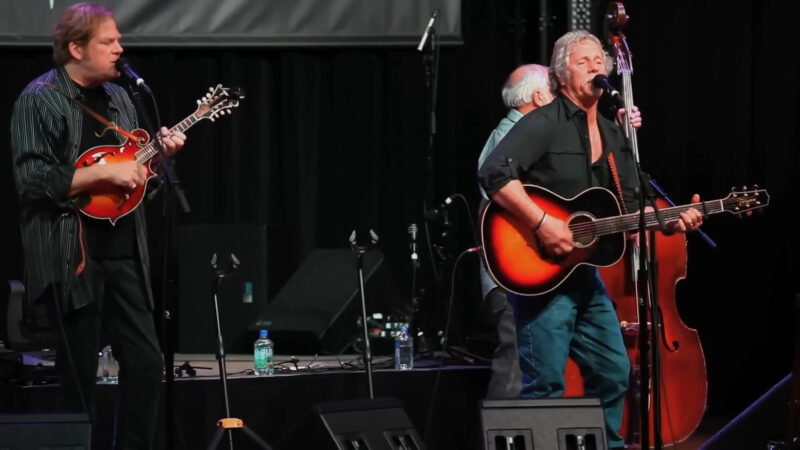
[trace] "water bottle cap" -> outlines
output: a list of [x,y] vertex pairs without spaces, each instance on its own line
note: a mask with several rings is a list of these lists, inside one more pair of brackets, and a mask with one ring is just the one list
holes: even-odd
[[268,335],[268,330],[260,330],[260,335],[259,333],[260,338],[266,338]]

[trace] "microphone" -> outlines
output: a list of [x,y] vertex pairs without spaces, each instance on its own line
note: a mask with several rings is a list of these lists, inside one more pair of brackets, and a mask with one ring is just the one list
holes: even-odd
[[131,68],[128,62],[123,58],[121,58],[116,61],[115,66],[120,73],[124,75],[149,94],[152,94],[152,91],[142,78]]
[[453,196],[448,196],[439,204],[437,208],[429,209],[425,214],[427,220],[433,220],[437,218],[441,215],[445,215],[449,206],[453,203]]
[[418,51],[422,51],[423,48],[428,38],[430,32],[434,25],[437,16],[439,12],[438,8],[433,11],[433,12],[428,23],[420,42],[417,48]]
[[418,261],[417,246],[417,237],[418,227],[416,223],[412,223],[408,226],[407,230],[410,236],[410,240],[411,258],[412,261]]
[[612,99],[619,108],[625,108],[625,103],[623,98],[619,91],[610,83],[607,76],[602,74],[597,74],[592,81],[593,85],[596,87],[604,89],[606,93],[610,95]]
[[379,236],[377,234],[373,229],[369,229],[370,241],[372,245],[376,245],[377,244],[379,240]]

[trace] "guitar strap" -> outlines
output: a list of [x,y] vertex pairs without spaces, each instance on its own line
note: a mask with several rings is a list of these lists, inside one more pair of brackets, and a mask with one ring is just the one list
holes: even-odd
[[621,184],[614,157],[613,151],[609,152],[608,159],[610,169],[614,182],[620,202],[623,214],[627,214],[626,206],[624,200]]
[[128,139],[138,140],[138,137],[114,123],[110,121],[78,100],[67,95],[51,83],[45,82],[36,82],[32,84],[39,84],[47,86],[64,96],[69,102],[77,105],[94,118],[104,125],[105,127],[119,134]]

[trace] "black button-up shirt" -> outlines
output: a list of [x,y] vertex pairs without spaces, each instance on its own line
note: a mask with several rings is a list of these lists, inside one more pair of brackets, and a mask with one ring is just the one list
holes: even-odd
[[620,178],[625,203],[629,213],[638,209],[638,200],[635,194],[636,178],[634,159],[623,133],[615,123],[598,114],[598,125],[603,143],[603,154],[595,163],[591,162],[591,150],[586,113],[565,97],[559,95],[554,101],[529,113],[518,122],[500,142],[479,169],[479,181],[490,196],[514,178],[525,184],[533,184],[549,189],[563,197],[570,198],[590,187],[606,187],[618,196],[608,163],[608,154],[613,152]]

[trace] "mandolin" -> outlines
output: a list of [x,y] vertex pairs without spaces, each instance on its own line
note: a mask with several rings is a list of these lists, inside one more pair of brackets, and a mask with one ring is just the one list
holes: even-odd
[[[102,165],[133,161],[144,165],[147,171],[146,182],[132,190],[127,190],[115,185],[102,185],[87,195],[83,195],[78,197],[79,210],[88,217],[110,221],[113,225],[118,220],[135,210],[142,202],[148,182],[156,173],[154,159],[160,152],[145,130],[137,129],[130,132],[137,139],[129,138],[122,145],[114,146],[103,145],[91,148],[80,155],[75,164],[76,168],[88,167],[97,164]],[[215,87],[209,88],[209,92],[201,99],[197,101],[198,107],[193,113],[169,130],[184,132],[204,118],[213,121],[224,114],[230,114],[244,96],[240,89],[232,90],[219,84]]]

